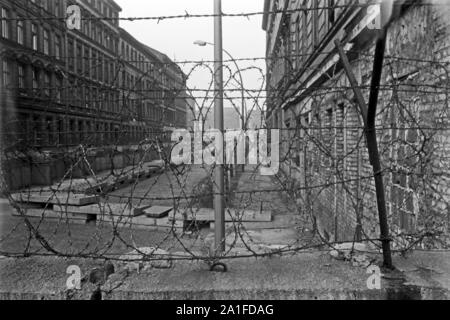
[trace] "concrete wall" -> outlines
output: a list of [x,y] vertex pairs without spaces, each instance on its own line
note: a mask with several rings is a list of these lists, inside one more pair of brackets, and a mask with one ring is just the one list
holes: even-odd
[[41,153],[8,155],[4,154],[4,159],[1,164],[1,176],[5,191],[13,191],[32,186],[48,186],[59,181],[69,179],[77,179],[86,177],[113,169],[119,170],[129,166],[137,166],[141,163],[149,162],[159,159],[158,153],[154,150],[145,151],[141,148],[129,146],[116,149],[106,148],[87,150],[85,154],[75,151],[62,153]]

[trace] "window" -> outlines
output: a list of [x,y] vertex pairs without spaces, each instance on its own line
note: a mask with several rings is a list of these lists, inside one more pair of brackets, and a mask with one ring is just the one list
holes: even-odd
[[84,53],[84,71],[86,76],[89,77],[90,75],[90,53],[89,48],[86,48],[85,46]]
[[335,8],[334,8],[336,4],[334,3],[337,1],[333,0],[329,0],[329,9],[328,16],[330,27],[334,24],[336,20],[335,17]]
[[49,5],[48,0],[41,0],[41,6],[46,10],[50,9],[49,8]]
[[54,12],[55,16],[59,17],[60,13],[60,1],[54,1]]
[[117,27],[119,24],[118,13],[116,12],[114,12],[113,15],[114,21],[114,23]]
[[32,74],[32,86],[34,90],[38,89],[39,85],[39,70],[37,68],[33,67]]
[[7,60],[3,60],[2,65],[2,78],[3,86],[6,87],[10,85],[11,85],[11,79],[10,64]]
[[49,97],[50,96],[51,78],[49,73],[47,72],[45,72],[44,75],[44,92],[45,96]]
[[109,49],[110,47],[110,37],[108,33],[106,33],[105,36],[105,47]]
[[93,79],[97,79],[97,68],[94,67],[95,64],[97,64],[97,55],[95,51],[93,51],[92,54],[92,60],[93,68],[89,70],[93,71],[92,72],[92,75]]
[[102,33],[101,27],[99,27],[98,30],[98,35],[97,40],[99,44],[103,44]]
[[38,50],[38,31],[37,26],[36,24],[32,24],[31,28],[32,44],[32,49],[34,50]]
[[110,79],[111,84],[114,81],[115,77],[114,65],[111,61],[110,66],[110,77],[109,75]]
[[1,13],[2,19],[3,19],[1,24],[2,28],[2,37],[9,39],[10,37],[10,26],[9,13],[7,9],[3,8],[2,7]]
[[23,20],[17,20],[17,42],[22,45],[24,45],[24,24]]
[[104,79],[105,81],[103,82],[107,82],[108,81],[109,71],[109,63],[105,60],[104,64],[103,62],[104,68]]
[[91,39],[95,40],[96,32],[96,25],[93,23],[91,23]]
[[55,57],[56,59],[60,59],[61,57],[61,38],[60,36],[56,36],[55,39]]
[[89,36],[89,26],[90,22],[89,20],[85,20],[81,23],[83,23],[83,33],[87,36]]
[[63,90],[62,86],[63,87],[62,79],[59,77],[57,77],[56,80],[56,101],[59,103],[61,103],[61,91]]
[[69,39],[68,42],[68,63],[69,69],[70,71],[74,71],[75,66],[74,65],[75,61],[74,54],[75,54],[74,49],[74,41],[73,39]]
[[44,54],[48,55],[50,52],[50,45],[49,34],[48,30],[44,29],[43,34],[43,44]]
[[78,73],[82,73],[82,58],[81,60],[82,54],[82,49],[81,44],[77,44],[76,51],[76,57],[79,59],[76,59],[77,65],[77,71]]
[[23,65],[22,64],[18,64],[18,86],[20,89],[24,89],[25,87],[25,69]]
[[97,67],[98,71],[97,70],[98,75],[98,79],[99,81],[103,81],[103,59],[100,53],[98,57]]

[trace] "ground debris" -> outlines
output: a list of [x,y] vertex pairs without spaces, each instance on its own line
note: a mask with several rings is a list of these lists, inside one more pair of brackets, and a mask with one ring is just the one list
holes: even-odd
[[165,250],[157,248],[151,247],[142,247],[132,251],[124,255],[120,256],[120,260],[123,260],[125,264],[125,269],[130,272],[137,271],[138,274],[142,271],[146,271],[153,268],[160,269],[169,269],[174,265],[169,252]]
[[341,244],[333,245],[333,249],[329,251],[329,255],[333,258],[340,261],[350,261],[353,266],[367,268],[371,264],[374,259],[374,255],[379,253],[377,251],[368,245],[363,243],[343,243]]

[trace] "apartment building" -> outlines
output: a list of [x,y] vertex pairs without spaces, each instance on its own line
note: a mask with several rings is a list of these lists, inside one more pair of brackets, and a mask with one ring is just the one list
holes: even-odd
[[[112,0],[0,0],[1,23],[0,28],[0,90],[2,150],[13,154],[19,152],[26,153],[30,151],[49,154],[45,158],[75,150],[81,145],[90,148],[107,148],[137,145],[146,139],[162,133],[164,127],[173,127],[177,118],[179,123],[185,123],[185,108],[176,107],[175,100],[178,93],[186,90],[186,79],[180,68],[165,55],[139,42],[119,26],[120,7]],[[69,5],[78,5],[81,10],[81,29],[68,29],[66,22],[66,10]],[[182,115],[175,113],[183,108]]]
[[[355,97],[337,51],[335,41],[341,42],[364,97],[368,102],[374,55],[375,42],[382,26],[381,8],[375,1],[343,1],[265,0],[263,28],[267,33],[268,123],[274,128],[283,128],[284,170],[302,191],[299,195],[305,209],[312,211],[318,226],[329,239],[346,240],[379,235],[376,195],[364,135],[362,119],[355,101]],[[450,28],[448,21],[449,7],[424,2],[396,1],[388,13],[391,22],[388,27],[386,55],[376,124],[386,190],[387,206],[392,235],[405,235],[435,229],[444,234],[449,231],[450,196],[449,161],[450,141],[448,107],[445,75],[448,71]]]
[[[117,19],[121,9],[113,0],[56,1],[32,0],[10,1],[2,0],[0,4],[2,17],[9,20],[2,20],[0,44],[2,52],[2,103],[7,108],[2,108],[4,123],[14,129],[5,131],[14,133],[18,136],[7,140],[28,147],[53,148],[80,144],[97,145],[136,142],[143,138],[145,130],[156,131],[155,126],[172,126],[175,122],[175,94],[173,89],[182,90],[185,86],[185,77],[179,67],[164,55],[142,44],[120,27]],[[81,30],[67,30],[64,18],[66,7],[75,3],[81,7],[82,22]],[[49,19],[38,19],[45,16]]]

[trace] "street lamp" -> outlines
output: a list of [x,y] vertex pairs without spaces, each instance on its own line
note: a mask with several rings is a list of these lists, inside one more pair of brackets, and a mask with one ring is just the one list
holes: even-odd
[[[221,0],[214,0],[214,78],[215,93],[214,106],[214,127],[223,134],[224,130],[223,107],[223,71],[222,38],[222,11]],[[215,241],[214,256],[222,256],[225,251],[225,206],[224,195],[225,191],[224,184],[224,162],[222,158],[221,163],[216,164],[214,168],[214,199],[215,233]],[[222,145],[221,153],[223,157],[224,146]]]

